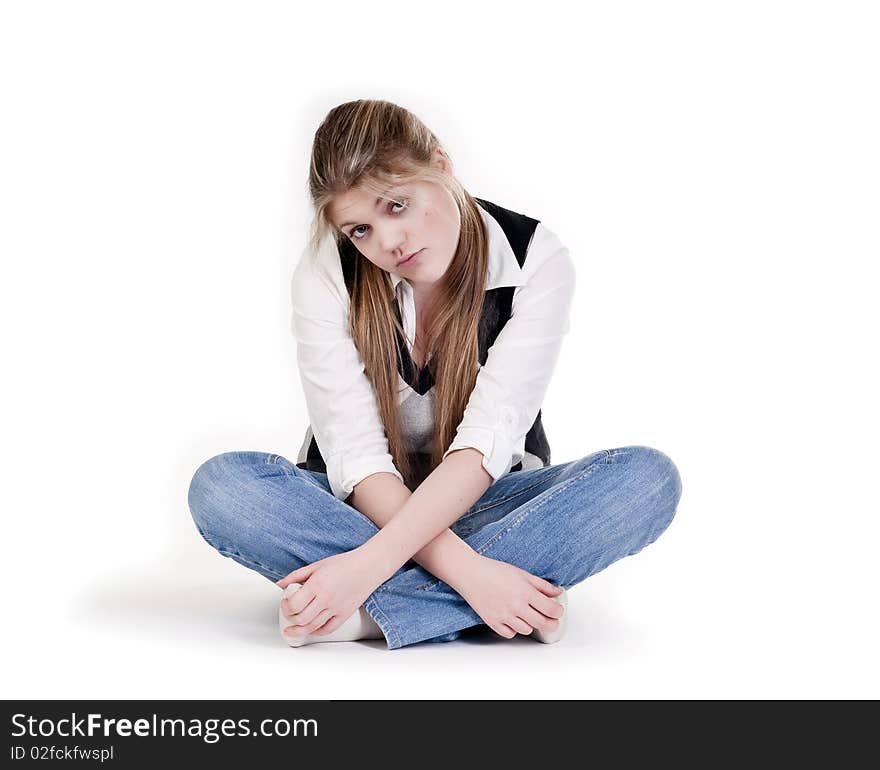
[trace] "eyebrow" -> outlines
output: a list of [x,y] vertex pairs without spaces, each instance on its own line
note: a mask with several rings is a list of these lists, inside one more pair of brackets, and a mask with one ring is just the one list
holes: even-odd
[[[341,230],[350,225],[357,224],[356,222],[347,222],[339,226],[340,231]],[[383,200],[382,196],[378,196],[374,204],[374,208],[379,205],[382,200]],[[383,195],[386,194],[391,190],[383,192]]]

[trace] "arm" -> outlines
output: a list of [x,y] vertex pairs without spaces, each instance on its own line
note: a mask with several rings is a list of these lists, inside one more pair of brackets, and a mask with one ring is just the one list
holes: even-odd
[[483,454],[477,450],[469,447],[451,452],[412,493],[400,482],[388,474],[375,474],[368,479],[369,485],[360,499],[367,499],[366,509],[377,516],[376,520],[364,511],[381,528],[363,547],[381,568],[384,582],[411,557],[443,581],[450,582],[476,554],[469,546],[449,529],[488,489],[493,479],[483,466]]
[[[414,532],[410,524],[396,525],[392,532],[404,530],[412,539],[397,541],[399,556],[411,547],[417,551],[411,558],[432,574],[450,584],[476,553],[462,539],[448,528],[480,498],[492,483],[492,476],[482,467],[482,453],[472,448],[465,448],[451,453],[422,483],[414,494],[393,474],[375,473],[356,485],[347,502],[369,518],[382,530],[393,520],[403,515],[406,523],[412,518],[424,523],[424,528]],[[385,580],[410,557],[391,567],[396,559],[392,552],[384,549],[382,540],[372,543],[370,550],[389,572]],[[419,549],[418,540],[434,529],[443,531]]]

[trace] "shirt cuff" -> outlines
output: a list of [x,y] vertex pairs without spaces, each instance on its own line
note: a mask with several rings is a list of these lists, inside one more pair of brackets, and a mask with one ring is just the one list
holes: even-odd
[[329,485],[334,496],[343,501],[347,499],[352,492],[355,485],[367,477],[378,472],[387,472],[394,475],[403,483],[403,477],[397,469],[390,454],[378,455],[370,457],[349,457],[340,453],[330,457],[325,461]]
[[463,427],[458,430],[455,438],[450,446],[443,455],[443,459],[454,450],[465,448],[475,448],[483,454],[482,465],[495,481],[508,473],[513,464],[513,443],[503,434],[485,428]]

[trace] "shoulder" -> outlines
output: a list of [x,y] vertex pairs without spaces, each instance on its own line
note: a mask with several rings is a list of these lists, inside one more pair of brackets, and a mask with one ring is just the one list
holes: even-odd
[[520,265],[523,280],[527,283],[539,273],[546,279],[548,271],[562,279],[574,280],[575,267],[569,251],[554,229],[539,218],[511,209],[481,198],[475,198],[483,212],[484,219],[490,217],[506,238]]
[[576,278],[575,264],[567,246],[553,228],[543,221],[537,221],[527,246],[526,252],[521,265],[521,277],[524,285],[516,293],[527,286],[532,293],[544,291],[565,283],[573,290]]
[[490,217],[504,234],[512,249],[519,259],[524,256],[540,220],[517,211],[502,206],[496,203],[480,198],[473,198],[482,210],[484,219]]
[[575,266],[569,250],[567,246],[556,232],[543,222],[539,222],[536,228],[528,248],[527,257],[523,266],[523,272],[528,277],[534,275],[539,271],[549,269],[560,275],[565,274],[573,280],[575,275]]

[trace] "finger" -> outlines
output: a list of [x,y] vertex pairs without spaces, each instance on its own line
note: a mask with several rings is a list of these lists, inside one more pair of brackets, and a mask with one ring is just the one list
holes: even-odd
[[281,588],[285,588],[292,583],[296,582],[300,583],[304,583],[312,573],[314,565],[310,564],[293,571],[275,583]]
[[353,617],[356,611],[355,612],[351,612],[347,615],[336,614],[333,618],[329,619],[333,622],[333,627],[328,629],[328,626],[317,629],[316,633],[330,633],[352,617]]
[[294,615],[289,616],[293,624],[301,627],[309,625],[319,614],[324,608],[321,603],[316,597],[305,607],[299,612]]
[[296,591],[293,595],[288,597],[282,601],[282,610],[286,616],[291,617],[296,615],[302,611],[315,597],[315,590],[304,584],[303,587]]
[[528,603],[539,612],[548,617],[557,619],[562,617],[565,611],[565,607],[559,602],[538,592],[531,596]]
[[496,630],[496,632],[503,637],[508,639],[512,638],[516,635],[516,631],[505,624],[499,624],[501,630]]
[[531,607],[527,607],[520,615],[521,619],[528,623],[533,629],[552,630],[558,626],[559,621],[555,619],[547,617]]
[[304,626],[296,626],[285,628],[285,634],[295,637],[312,634],[314,630],[324,624],[326,620],[330,617],[330,609],[324,608],[316,617],[313,621]]
[[517,633],[525,635],[531,634],[533,630],[532,626],[521,618],[519,617],[514,617],[506,621],[506,625],[507,625],[515,629]]
[[549,596],[556,596],[562,593],[562,588],[544,579],[529,573],[530,580],[534,586],[544,593]]
[[335,615],[328,619],[324,625],[317,628],[313,633],[316,635],[326,635],[331,633],[340,627],[344,620],[338,615]]

